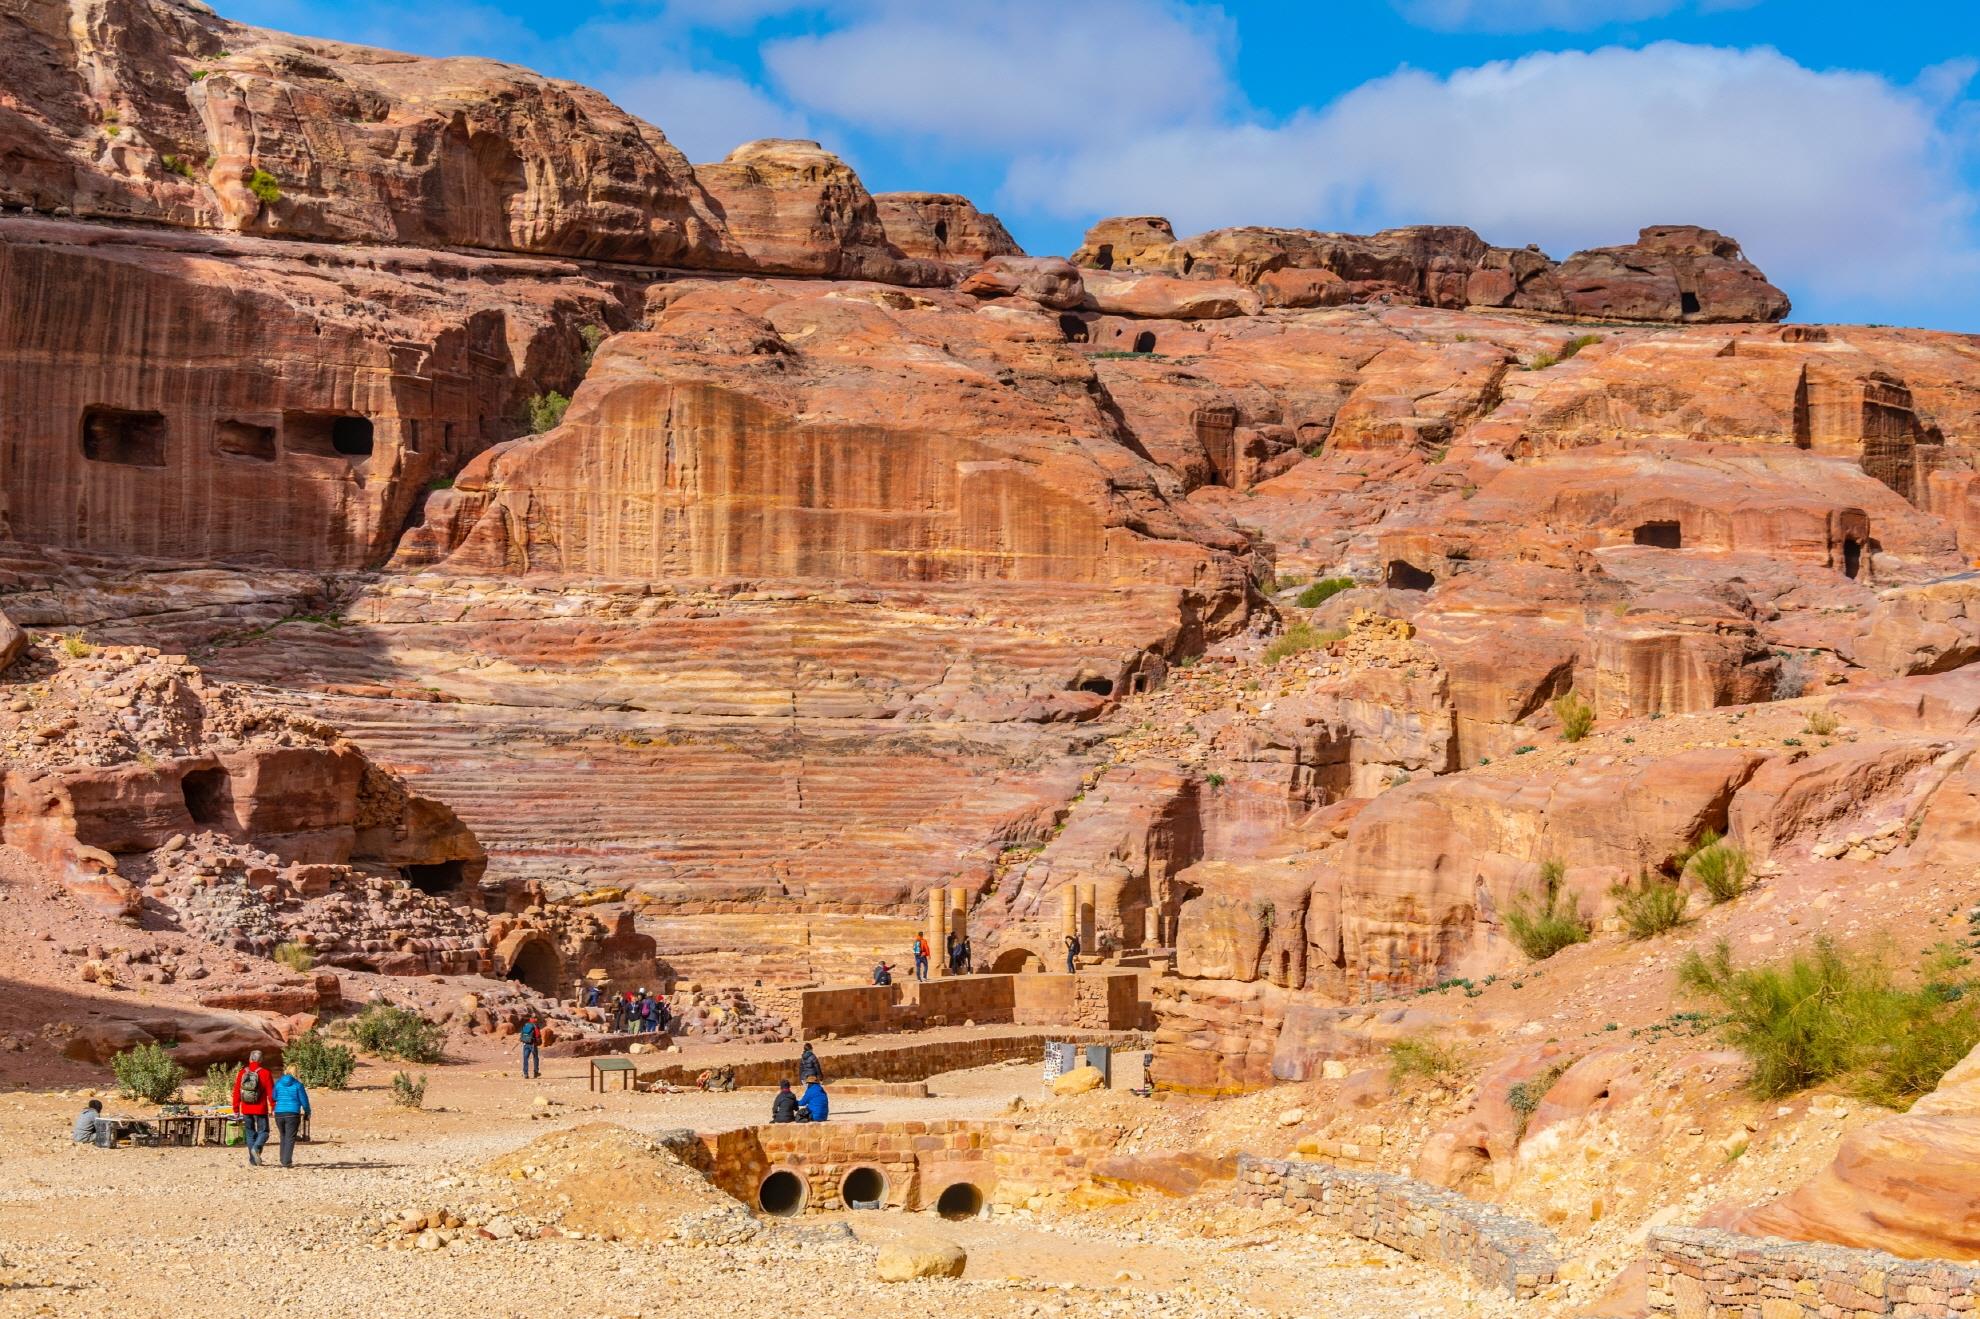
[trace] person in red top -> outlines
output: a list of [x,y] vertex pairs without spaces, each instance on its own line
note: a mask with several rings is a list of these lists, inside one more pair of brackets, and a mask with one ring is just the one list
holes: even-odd
[[263,1064],[261,1051],[253,1050],[247,1062],[237,1073],[232,1086],[233,1111],[242,1117],[249,1164],[260,1166],[260,1153],[269,1136],[269,1118],[273,1101],[273,1077]]

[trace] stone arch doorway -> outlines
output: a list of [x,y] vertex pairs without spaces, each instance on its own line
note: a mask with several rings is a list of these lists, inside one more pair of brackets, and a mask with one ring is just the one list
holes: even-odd
[[522,983],[548,997],[561,998],[565,996],[567,987],[562,957],[548,938],[540,934],[522,934],[505,941],[501,953],[504,978]]
[[1024,948],[1011,948],[1000,952],[989,968],[992,974],[1016,974],[1044,970],[1044,963],[1034,952]]

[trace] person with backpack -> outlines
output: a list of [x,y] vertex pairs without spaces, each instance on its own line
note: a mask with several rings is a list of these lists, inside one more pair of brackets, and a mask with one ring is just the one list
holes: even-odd
[[524,1020],[518,1032],[522,1050],[522,1074],[524,1079],[529,1079],[533,1076],[540,1078],[540,1051],[542,1028],[532,1016]]
[[1065,935],[1066,967],[1067,973],[1071,974],[1076,972],[1076,961],[1081,951],[1081,942],[1076,934]]
[[279,1138],[279,1159],[281,1168],[292,1168],[294,1148],[301,1122],[310,1115],[310,1099],[304,1083],[286,1065],[281,1075],[275,1080],[273,1092],[273,1114]]
[[797,1069],[799,1081],[806,1083],[823,1080],[822,1064],[810,1043],[806,1043],[803,1047]]
[[263,1053],[255,1049],[235,1076],[232,1087],[232,1111],[241,1117],[249,1165],[260,1166],[260,1154],[268,1138],[273,1086],[273,1078],[263,1063]]
[[917,981],[925,982],[929,977],[930,950],[924,934],[917,933],[912,948],[913,963]]

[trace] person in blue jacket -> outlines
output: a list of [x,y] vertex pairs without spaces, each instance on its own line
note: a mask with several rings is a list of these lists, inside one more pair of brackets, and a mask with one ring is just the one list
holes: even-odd
[[817,1080],[813,1080],[806,1087],[799,1104],[808,1114],[807,1120],[814,1122],[822,1122],[827,1119],[829,1106],[825,1089]]
[[278,1132],[280,1165],[284,1168],[293,1168],[293,1152],[302,1119],[310,1115],[310,1100],[304,1083],[286,1066],[273,1087],[273,1113]]

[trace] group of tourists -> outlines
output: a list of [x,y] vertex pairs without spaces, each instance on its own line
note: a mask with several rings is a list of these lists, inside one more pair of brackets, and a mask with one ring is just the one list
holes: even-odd
[[627,990],[612,998],[610,1012],[611,1024],[614,1034],[629,1031],[639,1033],[665,1032],[673,1015],[664,999],[650,993],[642,987],[636,990]]
[[829,1113],[829,1103],[823,1084],[822,1064],[808,1042],[803,1048],[798,1065],[798,1080],[804,1087],[801,1095],[795,1092],[789,1079],[780,1080],[778,1092],[773,1101],[771,1120],[773,1124],[826,1121]]
[[[263,1166],[262,1152],[269,1139],[271,1118],[278,1137],[280,1167],[294,1167],[294,1150],[301,1125],[311,1114],[311,1100],[303,1081],[286,1065],[277,1076],[264,1064],[262,1051],[256,1049],[236,1072],[231,1083],[231,1112],[240,1119],[249,1165]],[[108,1143],[97,1140],[100,1127],[111,1122],[102,1115],[102,1101],[92,1098],[74,1120],[71,1139],[78,1143]]]

